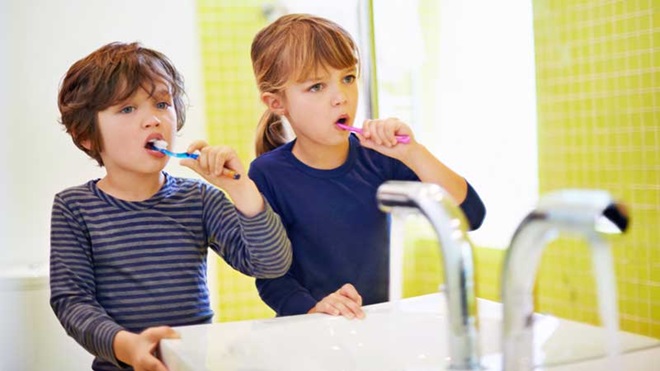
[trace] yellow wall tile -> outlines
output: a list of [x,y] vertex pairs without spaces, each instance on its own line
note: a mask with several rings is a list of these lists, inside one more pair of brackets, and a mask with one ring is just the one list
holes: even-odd
[[[263,0],[244,0],[239,2],[230,0],[198,0],[197,4],[202,55],[208,137],[210,142],[228,145],[236,149],[246,167],[254,157],[254,141],[256,124],[265,108],[259,100],[257,87],[253,76],[250,57],[250,47],[252,39],[258,30],[267,24],[262,9]],[[213,310],[216,312],[215,321],[228,321],[272,317],[275,313],[261,301],[255,288],[254,279],[243,275],[229,267],[223,260],[218,258],[220,268],[217,279],[219,283],[219,306]]]
[[[660,130],[658,76],[660,41],[657,6],[651,1],[603,1],[593,0],[560,2],[537,0],[533,2],[537,77],[540,194],[567,187],[606,189],[629,206],[632,220],[630,233],[610,240],[613,247],[618,284],[621,325],[624,330],[659,337],[660,313],[655,309],[660,301],[659,282],[660,250],[659,220],[660,174]],[[589,252],[579,241],[562,240],[555,243],[544,253],[537,285],[537,309],[568,318],[599,324]]]

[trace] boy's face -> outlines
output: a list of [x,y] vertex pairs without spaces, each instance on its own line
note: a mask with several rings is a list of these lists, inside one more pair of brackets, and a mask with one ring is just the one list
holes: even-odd
[[355,68],[340,70],[330,68],[326,69],[321,69],[313,76],[303,82],[289,85],[284,91],[283,110],[282,114],[286,116],[295,132],[299,141],[309,139],[315,142],[330,145],[344,143],[349,133],[336,127],[336,123],[341,122],[347,125],[352,125],[356,114],[358,98],[357,72]]
[[167,163],[168,158],[162,153],[144,148],[150,140],[163,140],[172,145],[176,133],[177,117],[170,92],[169,86],[163,83],[157,83],[153,95],[141,88],[126,100],[110,107],[98,113],[98,125],[102,140],[102,150],[100,154],[108,174],[124,175],[137,174],[143,175],[156,173],[160,173]]

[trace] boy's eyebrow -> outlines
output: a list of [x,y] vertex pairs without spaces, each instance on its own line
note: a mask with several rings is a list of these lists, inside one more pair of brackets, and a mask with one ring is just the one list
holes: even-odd
[[155,98],[159,99],[170,98],[172,97],[172,95],[169,89],[163,88],[155,90],[152,95]]

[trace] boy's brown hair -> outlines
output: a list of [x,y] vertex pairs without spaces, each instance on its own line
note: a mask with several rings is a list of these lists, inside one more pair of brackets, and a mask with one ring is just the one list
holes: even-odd
[[[98,113],[129,98],[141,87],[152,95],[157,83],[163,82],[170,86],[174,107],[177,114],[177,131],[184,126],[186,109],[183,99],[185,95],[183,79],[170,60],[160,52],[143,47],[139,42],[129,43],[113,42],[102,47],[72,65],[66,74],[60,86],[58,98],[58,106],[61,116],[61,123],[66,129],[76,146],[103,166],[103,162],[100,155],[102,148],[102,140],[98,125]],[[89,149],[82,144],[89,143]]]

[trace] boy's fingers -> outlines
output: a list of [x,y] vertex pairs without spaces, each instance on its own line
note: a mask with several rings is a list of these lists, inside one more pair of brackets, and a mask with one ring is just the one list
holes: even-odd
[[181,336],[174,329],[168,326],[158,326],[160,327],[155,327],[145,330],[145,335],[147,335],[149,339],[157,341],[164,338],[178,338]]
[[206,141],[202,140],[196,140],[192,142],[187,149],[188,154],[189,153],[192,153],[205,147],[209,145],[208,144]]

